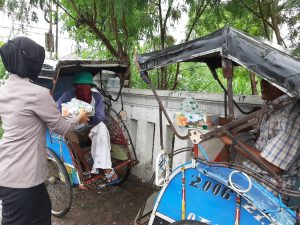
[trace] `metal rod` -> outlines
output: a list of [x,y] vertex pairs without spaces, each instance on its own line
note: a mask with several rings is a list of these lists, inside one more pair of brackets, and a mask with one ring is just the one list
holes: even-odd
[[[208,63],[207,65],[211,72],[214,78],[218,83],[223,90],[226,95],[228,94],[227,90],[226,89],[219,79],[215,69],[210,65]],[[256,110],[257,109],[250,110],[252,111],[247,112],[241,109],[239,105],[233,100],[233,104],[237,107],[240,112],[244,114],[250,114]],[[225,115],[227,115],[227,106],[226,104]],[[224,103],[227,104],[227,102],[228,101],[224,100]]]
[[170,118],[167,113],[156,91],[153,85],[150,80],[148,74],[147,75],[146,71],[142,71],[139,63],[137,59],[137,56],[135,56],[135,63],[142,79],[143,79],[145,83],[147,83],[150,88],[152,91],[157,101],[158,101],[159,107],[162,111],[166,118],[173,131],[178,138],[184,140],[189,138],[189,136],[188,134],[184,136],[179,134],[176,129]]
[[184,220],[185,220],[186,216],[186,197],[185,182],[185,170],[184,165],[181,169],[182,175],[182,202],[181,207],[182,205],[182,209],[181,213],[182,211],[181,219]]
[[223,57],[222,60],[222,67],[223,75],[227,80],[227,90],[228,102],[228,106],[229,114],[230,118],[234,118],[233,100],[233,90],[232,86],[233,72],[233,68],[232,61],[228,59]]
[[148,76],[149,75],[143,74],[143,79],[146,80],[146,81],[148,85],[152,91],[159,105],[159,107],[162,111],[166,118],[168,122],[175,134],[178,138],[184,140],[189,138],[189,136],[188,134],[184,136],[179,134],[176,129],[164,107],[161,100],[158,95],[151,81]]
[[159,117],[160,131],[160,143],[161,149],[164,149],[163,133],[163,127],[162,114],[162,110],[159,106]]
[[255,157],[247,148],[247,147],[240,142],[235,140],[235,138],[226,130],[224,130],[224,133],[234,142],[239,146],[243,153],[244,153],[251,158],[251,161],[257,162],[258,165],[262,167],[272,175],[278,182],[282,182],[281,178],[272,170],[260,159]]

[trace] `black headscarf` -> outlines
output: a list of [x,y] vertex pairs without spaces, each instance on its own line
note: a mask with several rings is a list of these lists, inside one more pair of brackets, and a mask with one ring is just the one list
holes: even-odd
[[18,75],[21,77],[27,77],[33,80],[36,80],[42,68],[43,63],[45,58],[45,52],[44,48],[36,43],[30,39],[26,37],[18,37],[8,41],[0,49],[0,54],[4,65],[6,70],[11,73]]

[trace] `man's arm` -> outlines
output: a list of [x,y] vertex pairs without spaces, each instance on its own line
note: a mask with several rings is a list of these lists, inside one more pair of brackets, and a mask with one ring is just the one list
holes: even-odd
[[[282,169],[276,166],[269,162],[260,155],[261,152],[258,150],[242,142],[239,143],[243,144],[246,147],[248,151],[252,153],[257,159],[262,161],[269,169],[278,175],[280,175],[283,171]],[[257,164],[257,161],[254,160],[248,155],[243,151],[242,151],[240,147],[236,145],[235,147],[234,145],[235,150],[236,150],[248,159],[254,163]],[[232,141],[229,137],[225,136],[221,137],[222,141],[227,145],[232,145]]]
[[59,99],[58,99],[56,103],[58,108],[61,113],[62,110],[62,103],[65,103],[71,101],[72,98],[75,97],[75,93],[68,91],[64,93],[63,94]]
[[93,96],[95,100],[95,114],[91,119],[90,124],[94,126],[100,123],[101,122],[105,121],[105,106],[103,101],[103,97],[99,93],[95,92],[93,92]]

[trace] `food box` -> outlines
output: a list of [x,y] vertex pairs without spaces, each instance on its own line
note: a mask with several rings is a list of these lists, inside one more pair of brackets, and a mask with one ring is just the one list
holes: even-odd
[[177,126],[184,127],[192,127],[194,128],[201,127],[205,124],[204,121],[204,116],[203,114],[187,113],[180,112],[176,112],[175,115],[175,122]]
[[211,129],[217,127],[219,122],[219,115],[213,114],[205,114],[204,117],[204,121],[207,126],[208,129]]
[[62,111],[63,115],[67,115],[67,118],[73,118],[79,115],[80,114],[80,110],[82,109],[87,112],[88,112],[88,116],[90,117],[95,115],[95,111],[94,106],[93,106],[90,104],[83,101],[79,100],[75,98],[72,98],[70,102],[64,103],[62,103]]

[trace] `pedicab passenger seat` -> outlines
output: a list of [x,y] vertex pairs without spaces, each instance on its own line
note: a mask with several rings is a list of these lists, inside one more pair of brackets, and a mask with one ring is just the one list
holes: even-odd
[[[107,112],[106,115],[106,121],[104,122],[109,132],[110,136],[110,140],[111,144],[121,145],[125,147],[126,149],[128,146],[127,141],[124,135],[124,133],[118,122],[110,115]],[[90,146],[90,142],[91,141],[87,142],[80,143],[81,147],[86,148]]]
[[111,155],[112,159],[123,161],[128,161],[131,157],[131,155],[129,151],[128,140],[125,135],[124,131],[123,131],[121,123],[120,123],[112,116],[108,113],[106,113],[106,118],[105,125],[106,125],[110,135],[111,149]]
[[106,125],[110,135],[110,140],[112,145],[113,144],[121,145],[127,148],[128,144],[127,145],[127,141],[124,135],[124,133],[120,125],[112,116],[107,113],[106,114],[106,118],[105,125]]

